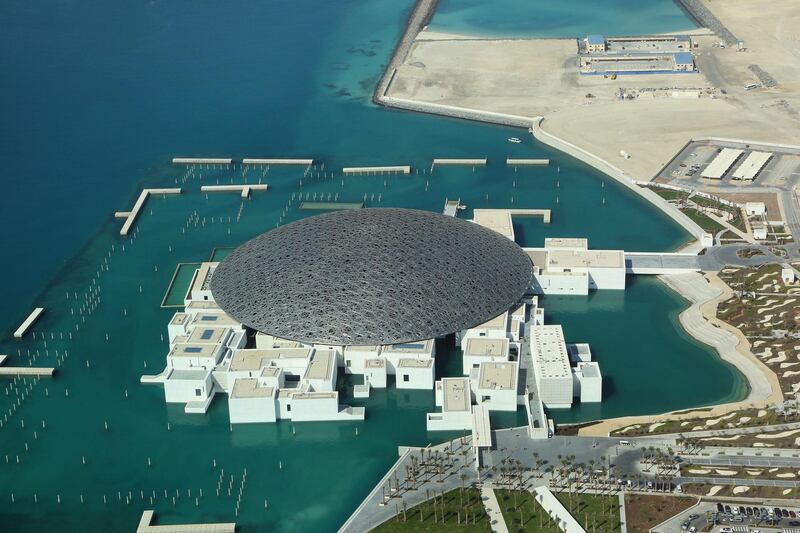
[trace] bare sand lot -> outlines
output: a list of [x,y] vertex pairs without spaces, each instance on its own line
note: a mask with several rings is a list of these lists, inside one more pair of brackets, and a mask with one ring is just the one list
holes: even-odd
[[[693,36],[698,74],[625,75],[612,79],[601,76],[581,76],[577,71],[577,45],[574,39],[529,39],[497,40],[421,32],[389,87],[386,97],[527,117],[545,116],[541,129],[591,152],[639,180],[649,180],[689,139],[713,136],[796,145],[800,128],[800,10],[800,2],[793,0],[754,2],[750,0],[715,0],[704,2],[735,35],[744,41],[746,51],[720,47],[718,37],[703,35]],[[746,90],[744,86],[759,82],[759,77],[749,68],[753,64],[778,82],[775,87]],[[631,99],[619,100],[620,89],[631,95]],[[688,98],[691,89],[702,89],[698,97]],[[630,155],[629,160],[620,156],[621,150]]]
[[461,39],[444,36],[440,39],[433,39],[424,31],[416,40],[403,64],[398,70],[386,94],[387,97],[533,117],[550,114],[560,110],[618,100],[619,87],[643,89],[668,87],[682,89],[706,88],[708,84],[700,74],[625,76],[615,80],[598,76],[583,76],[578,73],[577,45],[575,39],[523,39],[513,40]]

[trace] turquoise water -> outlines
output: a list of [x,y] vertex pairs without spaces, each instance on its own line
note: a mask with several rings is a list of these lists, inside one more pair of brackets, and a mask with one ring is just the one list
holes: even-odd
[[477,36],[528,37],[577,37],[589,34],[620,35],[643,35],[673,32],[694,29],[696,25],[686,12],[673,0],[618,0],[607,2],[599,2],[591,0],[572,0],[568,2],[555,2],[544,0],[498,0],[491,2],[476,0],[440,0],[439,7],[429,26],[429,30]]
[[[176,268],[175,272],[162,302],[162,307],[183,307],[190,286],[195,272],[201,263],[180,263]],[[214,257],[223,254],[218,254],[215,250],[212,254],[212,260],[221,260]]]
[[[348,399],[351,384],[343,379],[344,402],[367,406],[367,421],[356,423],[277,424],[230,428],[224,399],[216,400],[207,416],[185,416],[181,406],[165,406],[161,388],[139,384],[140,375],[160,372],[164,365],[166,325],[173,311],[158,307],[178,263],[199,261],[278,225],[310,214],[296,209],[299,195],[441,211],[445,198],[459,198],[470,207],[553,208],[553,223],[545,227],[538,219],[514,220],[519,243],[538,246],[545,236],[588,236],[593,247],[657,250],[677,248],[688,236],[671,221],[594,170],[531,142],[511,146],[506,139],[520,131],[374,108],[368,97],[400,32],[411,3],[304,0],[263,4],[243,2],[26,2],[10,0],[0,5],[0,87],[4,117],[0,124],[4,201],[0,214],[0,248],[13,251],[13,260],[0,262],[6,293],[0,308],[0,352],[11,355],[10,364],[57,365],[56,379],[0,382],[0,530],[131,531],[143,510],[152,507],[165,522],[237,520],[243,531],[332,531],[344,520],[394,460],[398,444],[426,444],[448,437],[425,432],[425,413],[434,409],[431,391],[377,391],[367,402]],[[721,401],[740,393],[741,383],[730,369],[680,332],[673,319],[682,302],[653,280],[635,280],[625,293],[598,293],[587,298],[546,298],[547,320],[563,323],[569,340],[590,342],[611,385],[601,415],[649,413]],[[326,165],[304,179],[302,169],[274,168],[267,173],[203,169],[189,175],[168,163],[175,155],[312,156]],[[121,239],[113,211],[129,209],[142,186],[183,186],[182,196],[148,199],[131,238]],[[420,171],[410,176],[330,178],[332,169],[361,164],[410,164]],[[687,372],[677,393],[641,395],[635,387],[657,382],[666,367],[676,374],[693,365],[715,373],[716,379]],[[245,180],[269,182],[271,189],[243,202],[237,194],[200,194],[199,185]],[[429,169],[431,157],[489,156],[489,167]],[[11,342],[10,333],[35,303],[48,310],[27,339]],[[439,345],[438,375],[452,374],[460,367],[458,351],[444,342]],[[512,171],[500,163],[508,156],[552,158],[552,166]],[[590,419],[598,412],[555,413],[558,420]],[[514,414],[492,417],[497,424],[517,424]],[[247,474],[237,517],[235,511],[245,467]],[[628,320],[638,324],[628,332],[617,329]]]

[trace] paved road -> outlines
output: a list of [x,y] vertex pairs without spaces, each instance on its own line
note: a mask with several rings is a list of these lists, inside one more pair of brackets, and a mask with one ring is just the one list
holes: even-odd
[[[727,266],[757,266],[769,263],[784,263],[795,258],[783,258],[776,255],[771,252],[768,246],[763,245],[745,244],[727,244],[720,246],[716,246],[706,249],[706,253],[698,258],[701,269],[705,271],[718,271]],[[761,250],[763,255],[758,255],[748,258],[743,258],[736,255],[739,249],[755,248]]]
[[[700,483],[716,485],[756,486],[768,486],[788,488],[793,488],[800,487],[800,482],[796,481],[784,480],[756,479],[749,479],[729,477],[686,476],[676,477],[675,482],[680,484],[695,483]],[[741,494],[745,496],[746,492]]]
[[741,434],[747,434],[771,432],[778,432],[782,431],[800,429],[800,422],[789,423],[763,426],[733,428],[725,428],[686,432],[685,433],[663,434],[666,437],[674,437],[678,438],[682,435],[693,438],[715,436],[727,436]]
[[800,458],[776,457],[731,456],[716,456],[714,457],[684,457],[684,462],[692,465],[725,466],[773,467],[783,467],[800,468]]

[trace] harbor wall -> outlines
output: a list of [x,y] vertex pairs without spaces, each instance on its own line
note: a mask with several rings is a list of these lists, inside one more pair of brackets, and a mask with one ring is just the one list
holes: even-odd
[[586,150],[546,132],[542,128],[543,117],[539,117],[533,124],[533,135],[538,141],[557,149],[599,170],[627,187],[653,204],[678,223],[697,240],[681,251],[698,252],[702,247],[700,243],[705,231],[685,214],[649,188],[640,187],[624,171]]
[[373,94],[373,102],[380,105],[385,105],[382,100],[394,76],[395,71],[404,61],[417,35],[431,20],[438,4],[438,0],[417,0],[406,23],[406,29],[396,45],[390,60]]
[[692,17],[699,26],[707,28],[712,31],[724,41],[728,46],[736,45],[739,40],[700,0],[677,0],[678,4]]

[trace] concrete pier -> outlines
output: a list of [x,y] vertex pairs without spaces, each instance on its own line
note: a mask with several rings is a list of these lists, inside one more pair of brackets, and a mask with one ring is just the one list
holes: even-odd
[[506,162],[507,166],[546,166],[550,164],[550,159],[521,159],[507,158]]
[[236,523],[209,523],[187,524],[163,525],[152,525],[154,514],[154,510],[145,510],[143,513],[136,531],[138,533],[235,533],[236,527]]
[[305,201],[300,204],[299,209],[302,210],[343,210],[362,209],[364,206],[363,202],[327,202]]
[[260,165],[297,165],[308,166],[314,163],[314,159],[302,159],[280,158],[244,158],[242,161],[243,164]]
[[185,158],[177,157],[172,159],[172,164],[218,164],[229,165],[233,163],[233,159],[229,158]]
[[150,194],[181,194],[181,188],[155,188],[153,189],[143,189],[132,210],[128,212],[116,212],[114,217],[121,218],[122,213],[127,213],[127,216],[122,228],[120,231],[120,235],[127,236],[140,211]]
[[417,1],[407,21],[405,31],[396,46],[389,62],[373,94],[373,102],[379,105],[386,105],[384,98],[390,84],[398,68],[406,58],[411,47],[418,34],[431,20],[438,4],[438,0],[417,0]]
[[458,211],[461,206],[460,199],[454,200],[446,199],[443,211],[443,214],[448,216],[455,217],[457,216]]
[[407,175],[411,173],[411,166],[396,165],[398,166],[383,166],[361,167],[344,167],[342,170],[343,174],[347,175],[370,174],[395,173],[401,173]]
[[55,372],[55,368],[33,367],[7,367],[3,366],[8,356],[6,355],[0,355],[0,377],[4,376],[13,377],[21,376],[26,377],[38,376],[45,377],[52,377]]
[[433,160],[433,165],[455,165],[478,166],[485,166],[487,163],[487,158],[476,158],[472,159],[468,158],[437,158]]
[[21,339],[26,334],[28,330],[38,319],[44,311],[44,308],[38,307],[37,306],[23,322],[14,333],[14,338]]
[[509,213],[513,216],[543,216],[543,223],[547,224],[551,223],[551,209],[508,209]]
[[254,184],[250,185],[246,184],[237,185],[236,183],[231,185],[211,185],[201,186],[201,192],[240,192],[242,198],[249,198],[251,191],[264,191],[268,190],[268,184]]

